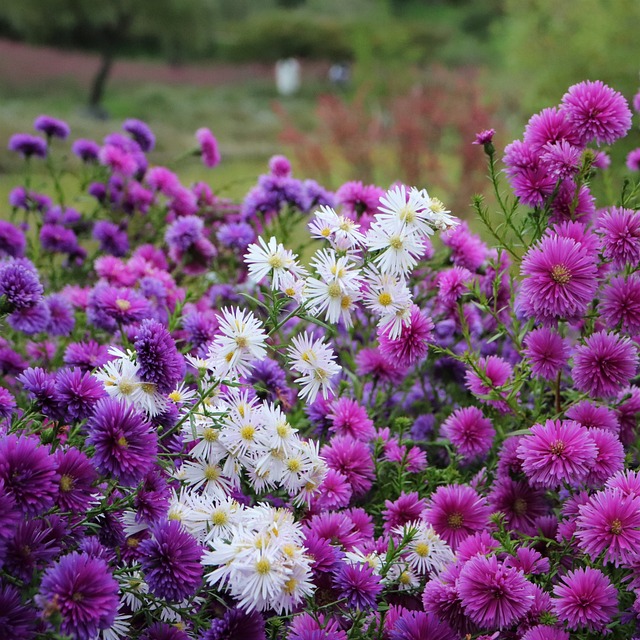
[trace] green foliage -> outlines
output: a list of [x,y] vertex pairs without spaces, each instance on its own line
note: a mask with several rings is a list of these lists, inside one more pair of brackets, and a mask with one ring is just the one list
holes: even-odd
[[630,97],[637,87],[638,60],[637,55],[637,35],[633,25],[640,23],[640,4],[635,0],[581,0],[577,2],[558,2],[554,0],[505,0],[505,18],[495,25],[494,38],[501,47],[510,90],[527,109],[536,109],[559,100],[568,86],[586,79],[599,79]]
[[215,18],[216,0],[137,0],[133,2],[121,2],[117,0],[49,0],[45,3],[40,0],[20,0],[20,2],[9,2],[0,4],[0,21],[14,33],[33,42],[79,46],[101,51],[109,50],[117,54],[123,51],[130,51],[135,43],[143,43],[144,47],[163,51],[174,56],[201,51],[210,45],[213,22]]

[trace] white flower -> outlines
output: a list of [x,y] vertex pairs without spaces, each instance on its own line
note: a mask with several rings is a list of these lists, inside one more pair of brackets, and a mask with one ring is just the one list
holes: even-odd
[[168,394],[168,399],[177,404],[191,404],[193,400],[197,397],[197,390],[188,388],[183,380],[172,392]]
[[289,511],[262,504],[252,508],[242,508],[242,525],[234,529],[231,539],[220,537],[212,537],[209,542],[211,551],[204,553],[202,564],[214,567],[205,577],[209,584],[227,590],[240,606],[248,611],[273,609],[278,613],[291,611],[294,606],[313,593],[314,587],[311,578],[310,558],[305,554],[302,544],[303,538],[300,526]]
[[374,222],[367,233],[366,242],[370,250],[381,251],[374,259],[381,272],[406,276],[417,264],[419,259],[424,253],[424,245],[420,236],[414,231],[405,227],[401,222],[395,221],[391,224],[382,224]]
[[411,294],[404,279],[400,276],[382,273],[371,267],[365,272],[366,278],[366,287],[363,296],[365,306],[380,318],[378,323],[378,327],[385,327],[389,324],[393,325],[387,330],[391,339],[396,339],[401,332],[403,324],[402,319],[405,310],[411,308],[412,302]]
[[186,442],[198,441],[196,445],[190,452],[190,456],[205,462],[216,464],[223,460],[229,452],[220,439],[220,428],[211,417],[200,414],[196,414],[192,413],[189,420],[184,423],[182,427],[182,432]]
[[248,247],[248,251],[244,256],[248,269],[249,276],[252,281],[258,283],[270,273],[272,277],[272,289],[279,289],[279,280],[285,273],[291,272],[300,276],[303,270],[296,262],[296,255],[279,243],[275,237],[270,237],[268,245],[261,236],[259,240],[260,245],[252,244]]
[[233,484],[232,479],[224,475],[223,470],[218,464],[214,464],[198,461],[185,461],[181,468],[181,479],[188,485],[195,489],[202,487],[205,492],[222,500],[230,493]]
[[219,327],[220,334],[214,340],[208,350],[208,367],[222,378],[229,376],[246,375],[250,372],[251,364],[254,360],[263,360],[266,356],[266,350],[265,346],[266,336],[261,322],[249,311],[242,310],[238,308],[222,309],[222,317]]
[[304,303],[306,299],[306,294],[305,290],[306,284],[305,280],[299,278],[290,273],[285,273],[280,280],[280,291],[300,304]]
[[432,526],[420,521],[415,521],[393,529],[393,533],[404,538],[409,536],[410,540],[404,550],[403,557],[411,568],[420,575],[424,576],[430,573],[439,573],[454,560],[454,554],[449,546],[435,531]]
[[288,351],[292,369],[302,374],[297,381],[302,387],[300,395],[302,399],[306,397],[309,404],[314,401],[318,392],[322,389],[323,397],[327,398],[331,390],[331,381],[333,377],[340,373],[341,369],[339,365],[334,362],[335,355],[333,351],[320,340],[313,340],[306,333],[294,337]]
[[425,190],[419,191],[415,188],[411,188],[408,193],[402,184],[393,188],[380,198],[379,212],[376,216],[376,222],[383,227],[393,230],[399,225],[410,232],[415,232],[419,235],[425,236],[432,235],[433,231],[429,224],[431,213],[429,208],[430,200]]
[[[456,226],[460,223],[460,220],[454,216],[450,215],[450,211],[446,209],[445,205],[438,198],[429,198],[429,212],[428,219],[432,226],[437,229],[443,231]],[[424,189],[421,194],[427,194]]]

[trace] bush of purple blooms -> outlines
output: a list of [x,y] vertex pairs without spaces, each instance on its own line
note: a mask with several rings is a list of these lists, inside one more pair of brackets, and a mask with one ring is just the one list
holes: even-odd
[[[0,224],[0,639],[145,640],[569,640],[640,638],[640,515],[638,346],[640,333],[640,189],[630,177],[609,204],[596,203],[591,186],[607,174],[609,146],[630,131],[633,113],[622,95],[597,81],[571,86],[560,104],[532,116],[522,136],[498,159],[491,130],[480,132],[474,142],[485,151],[499,211],[491,213],[480,196],[472,206],[496,242],[490,246],[425,190],[398,184],[387,189],[350,181],[331,193],[313,180],[297,180],[286,157],[276,156],[240,205],[217,196],[206,182],[185,186],[174,171],[148,162],[156,138],[144,121],[128,120],[101,143],[83,139],[71,142],[80,194],[70,199],[61,185],[59,163],[71,132],[65,122],[43,115],[34,122],[39,135],[15,134],[8,147],[25,158],[25,183],[10,192],[9,217]],[[204,127],[196,133],[194,152],[212,169],[221,159],[216,138]],[[33,190],[35,162],[50,174],[51,195]]]

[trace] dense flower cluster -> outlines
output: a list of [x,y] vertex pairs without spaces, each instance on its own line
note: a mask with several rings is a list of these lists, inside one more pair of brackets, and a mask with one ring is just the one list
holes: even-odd
[[[521,139],[505,148],[504,172],[516,198],[503,197],[491,129],[472,142],[487,154],[504,223],[488,229],[500,243],[492,248],[423,188],[346,183],[333,194],[313,181],[295,179],[288,159],[277,155],[240,206],[217,196],[205,182],[186,187],[174,171],[149,163],[156,136],[144,122],[130,119],[101,143],[81,138],[70,145],[88,193],[64,194],[55,167],[59,148],[71,134],[66,123],[44,115],[33,124],[39,135],[15,134],[8,147],[33,163],[45,157],[54,196],[18,186],[10,193],[10,219],[0,223],[0,637],[94,640],[204,640],[281,638],[288,640],[553,640],[640,637],[640,517],[638,348],[640,327],[640,202],[629,188],[615,205],[597,209],[594,190],[609,158],[591,145],[609,145],[629,131],[632,114],[623,96],[598,81],[571,86],[560,105],[532,116]],[[214,134],[202,127],[192,154],[212,169],[222,160]],[[473,205],[483,222],[490,219],[478,198]]]

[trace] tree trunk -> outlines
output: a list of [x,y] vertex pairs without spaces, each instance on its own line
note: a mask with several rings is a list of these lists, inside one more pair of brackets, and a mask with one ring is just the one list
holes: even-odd
[[107,81],[113,65],[114,59],[113,50],[103,52],[99,68],[93,80],[88,103],[89,110],[98,117],[106,117],[106,113],[101,106]]

